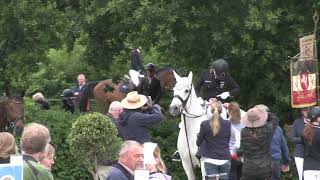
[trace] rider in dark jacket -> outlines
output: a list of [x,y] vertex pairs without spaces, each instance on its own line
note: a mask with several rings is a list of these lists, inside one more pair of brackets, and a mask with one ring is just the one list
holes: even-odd
[[147,77],[143,80],[142,81],[139,86],[138,89],[139,94],[142,94],[146,96],[151,96],[152,103],[155,104],[159,104],[160,99],[161,95],[161,86],[160,82],[155,75],[155,65],[151,63],[150,63],[146,65],[146,67]]
[[232,77],[230,76],[229,71],[229,66],[227,62],[223,59],[218,59],[212,63],[210,70],[205,71],[201,76],[196,85],[195,88],[198,93],[200,93],[201,88],[203,88],[203,94],[202,98],[207,101],[211,98],[217,98],[223,102],[229,101],[230,98],[236,96],[240,93],[240,87]]

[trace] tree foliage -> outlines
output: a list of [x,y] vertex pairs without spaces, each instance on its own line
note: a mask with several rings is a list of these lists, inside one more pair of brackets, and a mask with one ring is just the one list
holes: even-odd
[[56,9],[54,3],[39,0],[29,1],[19,1],[16,0],[12,1],[1,1],[0,6],[0,15],[1,19],[0,24],[0,40],[1,38],[0,46],[0,88],[3,90],[13,88],[26,90],[28,82],[27,76],[34,72],[38,69],[38,62],[47,62],[46,54],[48,49],[60,47],[62,43],[63,31],[66,23],[63,14]]

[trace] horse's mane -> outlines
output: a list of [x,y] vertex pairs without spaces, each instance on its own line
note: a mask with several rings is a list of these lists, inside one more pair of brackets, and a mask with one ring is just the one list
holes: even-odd
[[156,70],[156,76],[159,72],[160,73],[163,71],[174,71],[172,70],[176,71],[175,70],[173,67],[169,66],[164,66],[166,67],[162,67]]

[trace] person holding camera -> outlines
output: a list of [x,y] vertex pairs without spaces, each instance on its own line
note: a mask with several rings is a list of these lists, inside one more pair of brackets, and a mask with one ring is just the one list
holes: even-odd
[[148,128],[155,124],[160,123],[163,119],[160,109],[160,105],[152,105],[152,101],[145,96],[140,94],[139,95],[137,91],[133,91],[128,93],[126,97],[121,102],[121,106],[123,107],[123,111],[120,116],[117,122],[119,134],[121,138],[125,141],[126,140],[133,140],[138,142],[142,144],[146,142],[151,142],[151,136]]

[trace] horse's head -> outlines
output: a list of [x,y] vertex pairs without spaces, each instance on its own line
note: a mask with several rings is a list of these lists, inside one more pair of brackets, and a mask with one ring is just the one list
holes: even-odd
[[192,77],[193,75],[191,71],[188,76],[189,77],[180,77],[174,70],[173,72],[176,80],[176,84],[173,89],[174,93],[174,96],[171,103],[169,107],[170,114],[174,116],[179,114],[182,110],[186,108],[187,103],[191,95],[192,91]]
[[23,123],[24,117],[24,105],[23,96],[7,96],[9,97],[5,97],[1,102],[2,113],[4,114],[3,119],[3,123],[5,127],[3,127],[5,131],[14,132],[14,131],[19,134],[21,133],[24,127],[24,121]]

